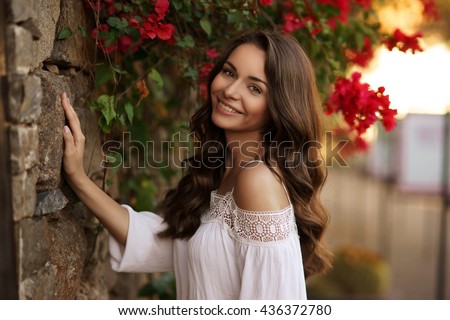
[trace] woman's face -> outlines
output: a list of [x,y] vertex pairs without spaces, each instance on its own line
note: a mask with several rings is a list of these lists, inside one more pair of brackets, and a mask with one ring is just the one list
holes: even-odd
[[266,77],[264,68],[266,55],[264,51],[252,44],[243,44],[234,49],[223,66],[222,70],[218,73],[211,84],[212,106],[212,120],[215,125],[225,130],[226,133],[242,133],[246,137],[254,137],[259,139],[261,136],[261,130],[268,122],[270,118],[268,107],[268,82]]

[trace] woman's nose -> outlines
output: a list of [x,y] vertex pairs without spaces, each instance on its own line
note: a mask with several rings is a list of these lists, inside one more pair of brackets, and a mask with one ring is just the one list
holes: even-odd
[[225,87],[224,92],[225,96],[228,98],[236,100],[239,99],[240,95],[239,90],[239,81],[234,81],[230,83]]

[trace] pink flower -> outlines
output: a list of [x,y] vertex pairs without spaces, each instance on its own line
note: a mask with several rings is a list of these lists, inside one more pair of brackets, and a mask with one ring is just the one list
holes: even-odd
[[217,52],[216,48],[210,48],[212,49],[207,49],[206,52],[206,56],[210,59],[214,59],[220,56],[221,55]]

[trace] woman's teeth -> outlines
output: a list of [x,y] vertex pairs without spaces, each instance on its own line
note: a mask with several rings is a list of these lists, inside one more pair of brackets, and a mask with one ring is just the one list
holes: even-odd
[[237,114],[240,113],[226,105],[221,102],[219,102],[220,107],[226,111],[231,113],[235,113]]

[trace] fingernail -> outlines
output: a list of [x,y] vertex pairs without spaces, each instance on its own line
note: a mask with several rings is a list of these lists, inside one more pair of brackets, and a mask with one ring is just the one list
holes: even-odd
[[62,94],[62,98],[65,99],[67,99],[67,95],[64,91]]
[[70,128],[69,127],[65,125],[64,128],[64,132],[66,133],[70,133]]

